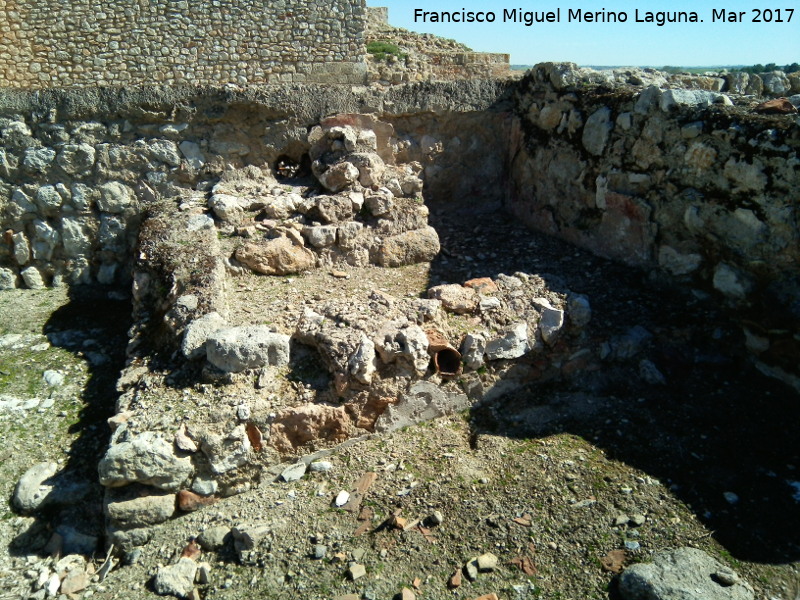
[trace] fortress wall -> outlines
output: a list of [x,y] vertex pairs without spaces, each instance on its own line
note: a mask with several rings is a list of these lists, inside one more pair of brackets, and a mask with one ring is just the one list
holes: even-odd
[[29,89],[54,87],[159,84],[253,84],[285,82],[363,83],[366,71],[364,58],[365,0],[310,0],[306,2],[237,0],[126,0],[100,4],[86,0],[0,0],[0,86]]

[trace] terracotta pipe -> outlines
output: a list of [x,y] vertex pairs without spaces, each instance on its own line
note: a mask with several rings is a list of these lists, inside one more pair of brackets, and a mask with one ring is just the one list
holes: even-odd
[[455,377],[461,374],[462,370],[462,356],[447,340],[443,333],[434,329],[427,329],[426,333],[429,342],[428,351],[433,357],[436,372],[445,377]]

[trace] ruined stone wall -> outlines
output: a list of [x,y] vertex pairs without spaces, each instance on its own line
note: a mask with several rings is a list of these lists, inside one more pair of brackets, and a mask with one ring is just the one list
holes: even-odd
[[[463,198],[468,192],[486,194],[500,189],[504,153],[484,113],[507,88],[494,82],[399,88],[385,91],[315,86],[274,86],[235,91],[222,88],[141,88],[137,90],[50,90],[46,92],[0,92],[0,256],[0,289],[68,284],[129,284],[131,263],[143,213],[159,198],[181,199],[186,206],[205,206],[212,188],[224,172],[252,165],[270,171],[281,154],[300,160],[310,150],[309,129],[331,113],[395,112],[402,114],[421,111],[419,118],[398,117],[393,143],[402,162],[418,161],[436,199]],[[495,148],[477,190],[466,179],[463,186],[446,185],[489,148]],[[496,116],[501,121],[509,128],[508,116]],[[469,138],[482,139],[482,144],[472,143]]]
[[800,232],[798,228],[797,197],[800,192],[800,131],[797,115],[763,115],[752,112],[752,101],[736,108],[729,97],[713,91],[598,85],[571,65],[540,64],[521,83],[517,91],[518,120],[512,143],[510,210],[534,228],[562,238],[604,256],[652,271],[654,280],[690,287],[731,307],[743,320],[748,347],[764,359],[764,368],[796,371],[800,314],[797,299],[800,288]]
[[131,0],[99,4],[85,0],[66,2],[58,0],[0,1],[0,86],[31,89],[61,86],[91,86],[151,84],[177,84],[307,82],[363,83],[365,74],[364,53],[365,5],[364,0],[255,2],[251,0],[199,0],[195,1]]

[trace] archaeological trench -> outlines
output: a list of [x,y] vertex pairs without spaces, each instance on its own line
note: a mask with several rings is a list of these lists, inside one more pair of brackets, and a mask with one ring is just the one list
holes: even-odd
[[[533,266],[506,273],[473,270],[468,280],[446,266],[458,261],[433,225],[467,214],[501,217],[612,261],[622,271],[641,274],[654,289],[681,290],[723,314],[733,331],[729,354],[771,380],[788,397],[800,392],[800,276],[796,205],[800,182],[800,131],[796,110],[788,101],[772,103],[787,114],[753,111],[759,99],[727,81],[729,93],[702,89],[710,78],[675,80],[650,71],[595,72],[562,63],[539,64],[521,78],[467,79],[364,86],[291,83],[255,86],[150,86],[0,91],[0,289],[68,286],[106,291],[133,303],[125,366],[119,377],[110,441],[97,469],[105,492],[106,533],[96,543],[120,554],[147,543],[159,522],[273,480],[299,460],[301,474],[321,451],[448,414],[484,407],[537,385],[580,381],[581,374],[622,363],[639,386],[662,386],[675,375],[668,365],[642,352],[652,334],[635,324],[604,343],[596,342],[592,295],[565,287]],[[414,281],[399,295],[369,284],[375,270],[390,270]],[[519,252],[511,246],[479,247],[471,254]],[[425,270],[435,260],[444,261],[434,282]],[[799,87],[797,78],[786,81],[786,96]],[[143,501],[152,508],[140,519]]]

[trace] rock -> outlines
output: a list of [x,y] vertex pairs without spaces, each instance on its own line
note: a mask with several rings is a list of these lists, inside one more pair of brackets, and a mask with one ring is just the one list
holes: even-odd
[[60,387],[64,382],[65,378],[63,374],[57,371],[51,370],[44,371],[42,379],[48,386],[53,387]]
[[61,234],[64,252],[68,257],[75,258],[86,255],[90,251],[92,244],[87,228],[85,218],[64,217],[62,220]]
[[365,205],[370,214],[375,217],[387,215],[391,211],[394,206],[394,202],[391,194],[381,193],[379,192],[365,196]]
[[334,500],[334,506],[338,507],[342,507],[349,501],[350,497],[350,493],[343,490],[339,492]]
[[24,152],[22,163],[24,167],[30,171],[42,173],[47,170],[55,159],[56,153],[52,148],[26,148]]
[[541,332],[542,338],[547,345],[552,347],[557,340],[562,330],[564,323],[564,311],[552,308],[544,308],[541,315],[541,319],[539,323],[539,328]]
[[177,448],[185,452],[196,452],[198,449],[196,442],[188,435],[185,422],[177,432],[176,432],[174,441]]
[[148,431],[134,436],[130,440],[112,445],[98,464],[98,468],[101,484],[108,487],[118,487],[134,482],[150,485],[166,491],[177,491],[194,471],[190,457],[178,457],[175,453],[173,445],[155,432]]
[[23,266],[31,259],[31,250],[27,238],[23,232],[17,232],[12,235],[13,253],[14,259],[18,265]]
[[526,322],[522,321],[513,325],[501,336],[490,340],[486,342],[485,354],[488,360],[512,359],[521,357],[529,351],[528,327]]
[[366,571],[365,566],[357,563],[351,563],[348,568],[347,573],[348,577],[352,580],[355,580],[366,575]]
[[149,141],[147,146],[150,156],[156,160],[164,163],[172,167],[180,167],[181,159],[177,144],[169,140],[157,139]]
[[376,421],[375,426],[375,432],[387,432],[463,410],[470,406],[469,398],[465,394],[459,393],[447,392],[438,386],[426,381],[420,381],[413,384],[407,393],[403,394],[398,403],[389,405]]
[[301,461],[288,467],[282,471],[280,477],[286,482],[290,482],[299,480],[306,474],[307,464]]
[[209,562],[202,562],[198,564],[198,570],[196,576],[196,582],[201,585],[205,585],[210,583],[211,579],[211,572],[212,568]]
[[208,206],[220,220],[234,225],[239,224],[242,220],[244,215],[244,211],[237,197],[226,194],[213,194],[208,201]]
[[646,516],[640,513],[630,515],[629,524],[633,527],[638,527],[643,525],[646,521]]
[[234,544],[234,548],[239,555],[240,560],[246,559],[269,535],[272,531],[272,527],[267,524],[253,524],[255,525],[238,526],[231,529],[231,535]]
[[391,364],[397,360],[402,360],[411,365],[418,374],[424,374],[430,362],[430,356],[428,352],[428,337],[419,325],[408,325],[397,329],[395,323],[391,322],[376,335],[376,348],[383,363]]
[[162,493],[147,487],[136,485],[130,485],[122,488],[114,488],[107,490],[105,498],[105,514],[114,522],[115,526],[125,529],[139,528],[165,522],[175,514],[176,500],[174,493]]
[[208,460],[213,473],[218,475],[226,473],[245,465],[248,461],[248,457],[251,446],[245,424],[238,424],[226,435],[221,435],[205,432],[201,444],[201,450]]
[[198,170],[202,168],[205,164],[205,157],[198,144],[184,139],[179,145],[180,151],[186,159],[191,168]]
[[230,528],[225,526],[213,526],[205,530],[198,536],[197,541],[202,548],[207,551],[216,551],[222,548],[232,537]]
[[99,186],[100,197],[97,200],[97,206],[101,211],[111,213],[121,213],[127,210],[135,207],[135,196],[130,188],[121,183],[112,181]]
[[448,581],[448,588],[453,589],[460,587],[462,580],[461,569],[457,569],[451,576]]
[[266,326],[251,325],[218,330],[210,335],[206,343],[207,360],[219,369],[228,372],[239,372],[249,369],[260,368],[268,365],[280,367],[288,365],[289,361],[289,336],[273,332]]
[[728,105],[732,104],[731,100],[724,94],[703,90],[669,89],[662,92],[660,99],[660,107],[662,111],[667,112],[673,108],[682,106],[703,108],[716,104]]
[[96,152],[93,146],[85,144],[65,144],[61,149],[56,159],[56,163],[67,173],[71,175],[82,173],[94,167]]
[[426,228],[409,231],[384,239],[378,251],[377,261],[380,266],[389,267],[395,267],[431,261],[439,252],[440,248],[438,235],[433,227],[424,227]]
[[187,598],[191,593],[194,587],[195,578],[197,571],[197,563],[190,558],[182,557],[176,564],[159,568],[159,569],[153,580],[153,588],[156,593],[160,595],[172,595],[182,598]]
[[639,362],[639,373],[644,381],[651,385],[665,385],[667,380],[653,362],[647,359],[644,359]]
[[673,275],[678,276],[689,274],[697,270],[702,262],[702,256],[695,253],[684,254],[679,252],[672,247],[664,245],[659,248],[658,255],[658,259],[659,265]]
[[22,476],[16,485],[12,501],[15,507],[21,512],[26,514],[37,510],[42,506],[53,489],[52,483],[46,483],[57,473],[58,465],[54,462],[43,462],[30,467]]
[[309,469],[311,472],[322,473],[331,471],[333,468],[333,464],[328,461],[315,461],[309,464]]
[[479,572],[486,572],[493,571],[497,567],[498,561],[498,557],[492,553],[486,553],[478,557],[477,564]]
[[184,512],[193,512],[205,506],[215,503],[217,499],[212,496],[204,496],[189,490],[184,489],[179,492],[177,496],[177,504],[179,509]]
[[308,227],[304,228],[303,233],[309,244],[316,248],[323,248],[333,245],[336,241],[337,229],[337,225],[322,225],[324,226]]
[[457,284],[445,284],[429,288],[427,294],[429,298],[440,300],[445,310],[459,314],[465,314],[473,312],[478,307],[479,297],[478,293],[474,289]]
[[41,274],[35,266],[31,266],[19,272],[26,286],[30,289],[41,289],[45,287],[45,284]]
[[409,589],[404,587],[399,594],[395,595],[395,600],[416,600],[416,595]]
[[55,528],[55,532],[62,537],[61,551],[65,554],[78,554],[88,556],[92,555],[97,550],[98,544],[98,538],[94,536],[82,532],[69,525],[62,524]]
[[206,355],[206,343],[209,337],[213,334],[226,326],[226,321],[218,312],[210,312],[190,322],[185,330],[181,346],[181,350],[184,356],[189,360],[201,358]]
[[323,439],[333,442],[343,441],[349,437],[349,433],[353,425],[350,417],[347,413],[344,406],[333,407],[319,404],[307,404],[296,407],[288,408],[278,413],[271,427],[270,441],[280,452],[288,452],[310,441]]
[[66,576],[61,583],[60,593],[68,595],[75,594],[82,591],[87,588],[90,582],[90,575],[82,570],[80,571],[70,571]]
[[314,268],[316,264],[316,256],[312,251],[296,243],[288,237],[282,237],[259,243],[247,243],[237,249],[234,254],[236,259],[256,272],[268,275],[280,275],[295,274]]
[[467,368],[474,370],[480,369],[485,363],[484,357],[488,335],[484,332],[471,332],[466,335],[462,344],[460,352]]
[[725,567],[699,549],[685,547],[661,552],[655,555],[652,563],[640,563],[629,566],[619,578],[619,592],[624,600],[753,600],[754,593],[751,587],[740,580],[732,585],[725,585],[714,579],[714,575]]
[[444,519],[443,515],[440,511],[436,510],[427,518],[427,522],[431,525],[436,526],[440,525]]
[[349,162],[340,162],[330,167],[323,172],[319,172],[321,168],[314,169],[318,179],[325,188],[335,193],[344,189],[356,182],[360,177],[359,169],[354,165]]
[[777,98],[774,100],[768,100],[760,104],[753,109],[753,112],[755,112],[767,115],[789,115],[797,112],[797,108],[786,98]]
[[613,126],[611,119],[611,109],[607,107],[602,107],[593,113],[586,121],[582,137],[582,144],[590,154],[597,156],[601,155],[606,145]]
[[327,554],[327,546],[319,544],[317,544],[314,549],[314,553],[313,555],[315,559],[320,560],[325,558]]
[[15,272],[10,269],[6,268],[0,268],[0,290],[15,289],[17,284],[17,276]]
[[473,558],[466,563],[463,568],[464,573],[470,581],[476,581],[478,576],[478,565],[477,558]]
[[739,270],[724,263],[719,263],[715,269],[713,277],[713,287],[730,299],[736,301],[741,301],[746,299],[752,288],[752,282],[742,273]]
[[482,277],[469,280],[464,283],[464,287],[472,288],[473,289],[480,294],[490,294],[498,291],[498,287],[490,277]]
[[353,377],[362,384],[369,385],[376,370],[376,361],[375,344],[366,335],[362,334],[361,341],[355,352],[351,356],[348,362],[348,370]]
[[589,300],[586,296],[578,294],[570,294],[567,301],[567,315],[573,326],[581,328],[584,327],[590,322],[592,314],[591,308]]
[[313,203],[307,211],[307,216],[323,223],[330,223],[335,224],[349,221],[353,216],[354,205],[349,195],[343,194],[334,196],[326,195],[321,195],[313,199]]

